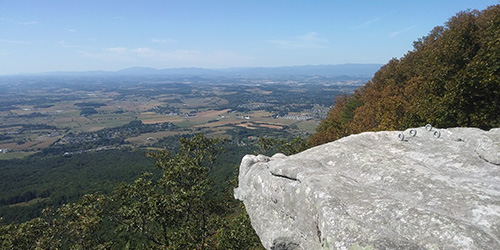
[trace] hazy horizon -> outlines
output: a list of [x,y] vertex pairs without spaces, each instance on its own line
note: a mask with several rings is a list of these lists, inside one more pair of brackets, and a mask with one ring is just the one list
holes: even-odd
[[384,64],[392,58],[399,58],[412,49],[412,43],[429,32],[435,26],[442,25],[458,12],[470,9],[482,10],[498,1],[449,0],[441,1],[353,1],[319,1],[313,3],[298,1],[226,1],[222,0],[206,1],[164,1],[154,0],[145,2],[133,1],[86,1],[82,2],[53,0],[45,1],[0,1],[1,11],[0,21],[0,75],[62,71],[115,71],[132,67],[149,67],[157,69],[180,68],[199,68],[216,69],[238,67],[271,67],[317,65],[336,65],[349,63],[372,64]]

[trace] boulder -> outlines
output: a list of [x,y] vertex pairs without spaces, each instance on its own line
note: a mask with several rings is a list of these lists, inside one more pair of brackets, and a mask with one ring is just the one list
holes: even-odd
[[239,186],[235,190],[235,198],[243,201],[254,228],[266,249],[493,249],[500,249],[500,129],[485,131],[473,128],[461,128],[439,129],[428,127],[422,127],[405,131],[369,132],[349,136],[330,143],[315,147],[295,155],[288,156],[277,154],[271,157],[247,155],[242,160],[239,176]]

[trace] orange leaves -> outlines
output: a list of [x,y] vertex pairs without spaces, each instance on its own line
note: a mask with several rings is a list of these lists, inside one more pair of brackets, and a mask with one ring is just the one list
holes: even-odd
[[414,44],[414,49],[400,59],[393,58],[377,72],[369,82],[352,96],[344,95],[338,98],[328,116],[319,126],[316,134],[311,137],[311,144],[315,145],[338,139],[349,134],[367,131],[390,130],[400,130],[429,123],[442,127],[471,126],[486,129],[500,126],[500,4],[481,11],[469,11],[461,12],[447,22],[445,27],[438,26],[431,31],[428,36],[419,39]]

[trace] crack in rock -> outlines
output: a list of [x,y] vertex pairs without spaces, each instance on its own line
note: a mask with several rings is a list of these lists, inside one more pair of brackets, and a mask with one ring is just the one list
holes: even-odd
[[296,178],[284,175],[278,174],[271,172],[270,171],[271,175],[272,175],[276,177],[284,178],[289,180],[296,181],[300,182],[300,180]]

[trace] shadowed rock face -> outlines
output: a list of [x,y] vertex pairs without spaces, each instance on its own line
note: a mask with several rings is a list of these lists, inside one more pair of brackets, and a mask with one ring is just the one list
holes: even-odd
[[[239,186],[235,191],[235,197],[243,201],[256,231],[266,249],[489,249],[500,249],[500,128],[487,131],[471,128],[433,129],[429,131],[423,127],[416,129],[416,136],[411,136],[409,130],[403,132],[405,139],[399,140],[400,131],[384,132],[370,132],[349,136],[288,157],[278,153],[272,157],[246,155],[240,165]],[[439,138],[434,136],[435,130],[441,133]]]

